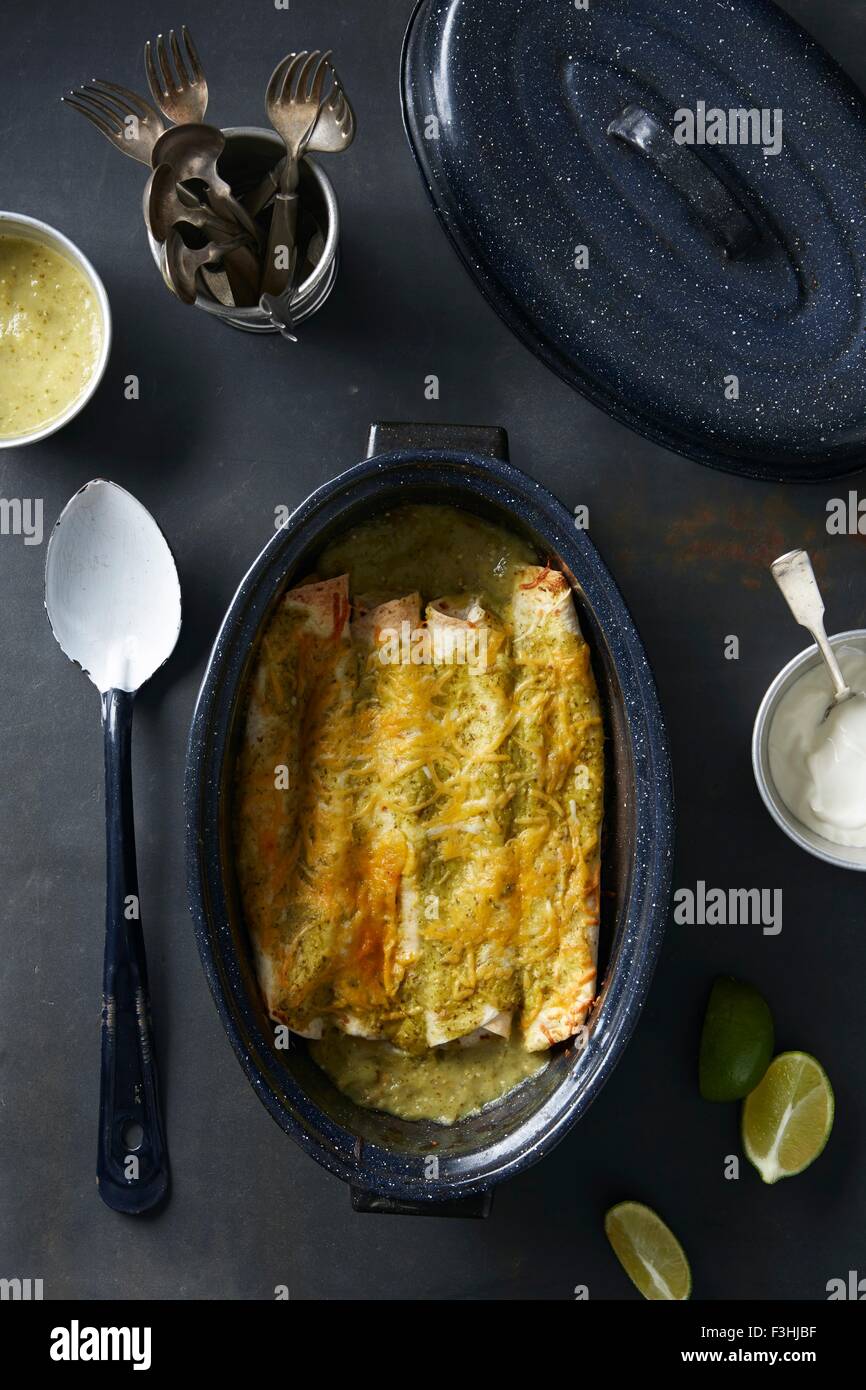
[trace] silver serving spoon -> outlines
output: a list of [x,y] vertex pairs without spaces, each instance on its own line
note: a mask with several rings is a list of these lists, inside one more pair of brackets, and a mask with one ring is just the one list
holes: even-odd
[[169,165],[163,164],[152,170],[143,194],[143,209],[146,225],[157,242],[161,243],[166,240],[172,228],[180,222],[185,222],[206,234],[210,241],[226,241],[236,236],[239,230],[217,217],[210,208],[200,204],[193,194],[177,182],[173,171]]
[[258,263],[243,235],[222,243],[209,242],[202,248],[187,248],[177,225],[169,231],[160,259],[163,278],[179,299],[188,304],[195,304],[198,291],[196,275],[202,268],[224,265],[236,299],[249,303],[257,293]]
[[144,942],[139,911],[131,775],[131,737],[134,694],[168,658],[176,645],[181,619],[180,587],[172,554],[153,518],[135,498],[113,483],[95,479],[75,494],[63,511],[50,537],[46,556],[45,603],[53,633],[65,654],[85,671],[100,692],[104,735],[107,880],[97,1184],[101,1197],[112,1209],[134,1215],[155,1207],[167,1191],[169,1176],[152,1040]]
[[828,669],[834,689],[834,696],[824,715],[825,720],[835,708],[853,698],[866,698],[863,692],[852,689],[847,683],[826,634],[824,619],[825,608],[808,553],[803,550],[794,550],[774,561],[771,567],[772,574],[781,590],[796,621],[810,632]]
[[204,182],[208,189],[208,200],[213,211],[232,220],[258,243],[260,231],[245,210],[233,196],[229,184],[218,174],[217,163],[225,147],[225,135],[217,128],[202,123],[170,127],[155,142],[151,155],[152,168],[164,163],[169,164],[179,184],[195,179]]

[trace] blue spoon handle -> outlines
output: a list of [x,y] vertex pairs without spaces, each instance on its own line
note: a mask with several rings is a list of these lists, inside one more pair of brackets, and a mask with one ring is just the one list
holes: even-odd
[[169,1175],[152,1038],[145,952],[140,915],[136,862],[131,769],[131,740],[134,694],[112,688],[102,696],[105,763],[105,793],[107,865],[106,927],[101,1042],[101,1075],[97,1183],[101,1197],[113,1210],[136,1215],[155,1207],[167,1193]]

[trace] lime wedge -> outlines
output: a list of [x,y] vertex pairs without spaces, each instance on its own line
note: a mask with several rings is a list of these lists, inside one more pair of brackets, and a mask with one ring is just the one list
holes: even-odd
[[713,984],[707,1007],[700,1046],[699,1075],[700,1092],[704,1100],[726,1102],[744,1098],[759,1084],[771,1060],[774,1042],[774,1027],[769,1007],[759,992],[750,984],[728,977],[721,977]]
[[827,1075],[814,1057],[802,1052],[786,1052],[773,1059],[760,1085],[745,1099],[742,1117],[742,1133],[745,1152],[767,1184],[802,1172],[819,1156],[826,1144],[832,1128],[834,1115],[834,1095]]
[[685,1253],[676,1238],[664,1223],[650,1208],[635,1202],[623,1202],[609,1210],[605,1218],[605,1232],[617,1257],[631,1280],[645,1299],[652,1301],[683,1301],[689,1299],[691,1292],[691,1273]]

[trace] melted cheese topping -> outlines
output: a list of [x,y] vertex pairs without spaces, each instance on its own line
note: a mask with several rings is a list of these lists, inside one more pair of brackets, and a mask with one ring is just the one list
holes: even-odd
[[[254,675],[238,774],[236,817],[239,877],[264,992],[272,1015],[308,1037],[328,1029],[389,1043],[416,1056],[453,1040],[509,1032],[515,1022],[527,1051],[541,1051],[578,1031],[595,994],[603,772],[603,733],[588,649],[580,633],[567,580],[546,568],[513,562],[501,585],[432,602],[422,617],[419,593],[381,603],[359,598],[347,623],[350,575],[308,584],[286,596],[264,637]],[[453,662],[453,640],[485,630],[485,660]],[[383,661],[388,634],[402,631],[404,661]]]

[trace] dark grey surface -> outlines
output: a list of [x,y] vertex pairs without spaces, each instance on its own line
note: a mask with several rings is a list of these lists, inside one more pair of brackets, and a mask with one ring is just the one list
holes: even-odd
[[[114,309],[116,341],[105,383],[84,415],[42,446],[0,454],[0,496],[43,497],[47,528],[74,489],[99,474],[132,489],[153,512],[174,546],[183,584],[186,622],[177,654],[140,699],[134,752],[140,878],[174,1182],[172,1204],[153,1221],[125,1221],[101,1206],[94,1184],[103,881],[102,773],[97,694],[55,647],[41,605],[44,548],[0,535],[4,606],[2,670],[2,983],[0,987],[0,1275],[44,1278],[46,1297],[269,1298],[280,1283],[296,1298],[567,1298],[583,1283],[594,1299],[635,1297],[601,1231],[604,1208],[625,1196],[648,1201],[671,1223],[691,1255],[698,1298],[824,1298],[827,1280],[864,1266],[864,881],[804,857],[769,821],[752,782],[747,743],[758,700],[777,669],[803,645],[764,566],[794,544],[813,548],[835,630],[866,624],[863,539],[826,535],[826,501],[866,482],[785,489],[715,474],[643,442],[576,397],[515,341],[473,288],[437,225],[403,139],[397,93],[398,54],[410,0],[292,0],[288,13],[235,0],[187,0],[183,13],[144,0],[130,13],[87,0],[73,6],[6,0],[0,204],[53,222],[82,245],[104,276]],[[619,580],[654,662],[672,739],[681,823],[675,883],[784,889],[784,931],[772,938],[751,927],[671,927],[650,1001],[625,1059],[595,1107],[550,1159],[500,1191],[486,1224],[352,1215],[346,1190],[309,1161],[274,1125],[246,1082],[218,1022],[197,957],[183,889],[181,785],[186,732],[205,656],[235,585],[272,529],[274,512],[364,455],[368,422],[385,417],[506,424],[515,461],[571,505],[589,504],[592,536]],[[138,85],[143,39],[183,18],[191,25],[211,79],[213,119],[222,124],[260,122],[263,86],[276,59],[290,47],[331,46],[358,110],[359,136],[351,154],[329,163],[345,219],[344,263],[333,298],[296,346],[238,335],[168,299],[147,253],[138,205],[144,174],[55,99],[93,74]],[[739,1181],[724,1180],[724,1156],[738,1151],[736,1108],[702,1104],[695,1083],[698,1032],[707,989],[717,971],[740,973],[764,990],[776,1014],[778,1045],[815,1051],[834,1081],[839,1114],[828,1150],[807,1174],[768,1190],[744,1161]],[[866,15],[858,0],[788,3],[866,86]],[[126,374],[141,376],[141,401],[122,399]],[[740,661],[723,660],[726,635],[740,636]],[[440,376],[441,400],[425,401],[424,378]]]

